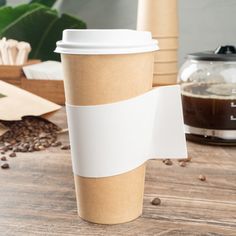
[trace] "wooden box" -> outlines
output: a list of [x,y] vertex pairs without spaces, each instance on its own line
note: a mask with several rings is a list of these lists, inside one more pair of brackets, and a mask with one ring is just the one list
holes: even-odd
[[[26,78],[24,74],[22,69],[23,65],[17,66],[5,65],[1,65],[0,68],[0,80],[1,80],[19,87],[37,95],[44,98],[61,105],[65,105],[65,99],[63,81],[57,80],[30,80]],[[31,60],[25,65],[34,64],[40,62],[39,60]]]

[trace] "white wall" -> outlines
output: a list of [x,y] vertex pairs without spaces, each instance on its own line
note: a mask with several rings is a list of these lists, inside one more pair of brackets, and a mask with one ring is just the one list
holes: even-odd
[[[180,35],[180,47],[179,54],[180,62],[183,63],[185,54],[192,52],[213,49],[222,44],[236,44],[236,0],[179,0]],[[86,21],[89,28],[127,28],[136,29],[137,5],[138,0],[64,0],[59,0],[58,4],[61,12],[68,12],[81,18]],[[7,1],[15,4],[23,1],[12,0]]]
[[220,45],[227,44],[231,44],[236,45],[236,0],[179,0],[179,7],[180,29],[180,58],[182,63],[185,54],[190,52],[206,50],[213,49]]

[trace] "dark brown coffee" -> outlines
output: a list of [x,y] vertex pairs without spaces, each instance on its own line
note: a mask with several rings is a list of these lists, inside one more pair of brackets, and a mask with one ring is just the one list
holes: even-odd
[[184,123],[189,126],[200,128],[219,130],[236,130],[236,84],[208,84],[190,84],[182,85],[182,98],[184,119]]

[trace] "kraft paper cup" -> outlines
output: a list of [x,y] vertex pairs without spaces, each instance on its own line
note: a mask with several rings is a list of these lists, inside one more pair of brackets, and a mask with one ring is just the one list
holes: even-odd
[[[151,38],[151,34],[147,32],[142,32],[127,30],[65,30],[63,33],[63,40],[57,43],[57,47],[56,52],[61,53],[61,56],[65,80],[64,80],[66,100],[67,104],[76,105],[93,105],[110,103],[128,99],[139,95],[149,91],[152,87],[154,52],[157,48],[156,44]],[[98,178],[90,178],[77,175],[74,175],[78,212],[81,218],[94,223],[107,224],[116,224],[130,221],[140,216],[142,212],[143,196],[144,191],[145,163],[139,167],[129,172],[113,176]]]
[[158,42],[158,45],[161,51],[162,50],[177,50],[179,45],[178,40],[178,38],[176,37],[165,38],[153,37],[154,40],[155,38]]
[[156,62],[154,64],[154,74],[171,74],[176,73],[178,72],[178,68],[177,61],[175,62],[162,62],[164,63]]
[[138,5],[138,12],[137,29],[140,30],[144,30],[151,31],[154,37],[177,37],[178,35],[178,18],[177,11],[178,13],[177,4],[177,0],[139,0]]
[[178,51],[176,50],[160,50],[156,52],[155,55],[154,61],[157,62],[174,62],[178,61]]
[[177,73],[173,73],[175,74],[164,74],[162,75],[158,74],[154,74],[153,79],[153,85],[154,87],[157,86],[172,85],[177,83]]

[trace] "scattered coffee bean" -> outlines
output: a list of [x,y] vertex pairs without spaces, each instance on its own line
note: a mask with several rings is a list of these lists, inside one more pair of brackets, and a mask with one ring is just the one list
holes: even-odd
[[206,181],[206,176],[202,175],[199,175],[198,178],[200,181]]
[[1,161],[7,161],[7,160],[6,156],[2,156],[1,159]]
[[44,132],[42,132],[39,136],[40,139],[45,138],[46,138],[48,134]]
[[9,154],[9,157],[16,157],[16,153],[14,152],[13,152]]
[[[52,146],[57,147],[61,146],[61,149],[66,150],[70,150],[70,145],[60,146],[63,144],[57,140],[61,130],[58,126],[40,117],[34,117],[28,116],[19,121],[0,121],[0,124],[2,124],[8,128],[7,132],[0,136],[0,152],[2,156],[1,159],[3,161],[7,161],[6,154],[10,157],[16,157],[17,153],[20,152],[26,153],[27,152],[32,152],[44,150]],[[5,169],[9,168],[9,164],[5,162],[1,166],[1,168]]]
[[178,164],[182,167],[186,167],[187,163],[186,165],[186,161],[183,161]]
[[70,150],[70,145],[63,145],[62,147],[61,145],[61,150]]
[[151,201],[152,206],[153,205],[160,205],[161,203],[161,202],[160,198],[157,197],[155,198]]
[[38,147],[39,150],[44,150],[46,148],[44,146],[40,145]]
[[178,162],[191,162],[192,158],[190,157],[185,158],[187,159],[179,159]]
[[172,165],[173,163],[170,159],[166,159],[162,162],[166,165]]
[[187,158],[187,162],[191,162],[192,158],[190,156],[188,157]]
[[1,168],[4,169],[8,169],[10,167],[8,163],[3,163],[2,165],[1,163]]
[[13,152],[29,152],[40,151],[53,145],[51,144],[57,142],[58,133],[61,129],[57,126],[51,123],[50,122],[39,117],[26,117],[19,121],[1,121],[1,123],[8,128],[8,131],[1,136],[0,137],[0,149],[2,154],[4,154],[10,150]]
[[4,153],[8,151],[8,147],[6,146],[3,148],[4,152]]
[[63,144],[59,141],[55,141],[57,142],[53,142],[51,146],[53,147],[57,147],[62,145]]
[[21,152],[27,152],[28,151],[27,148],[23,148],[22,147]]
[[28,152],[33,152],[34,151],[33,147],[30,147],[28,150]]

